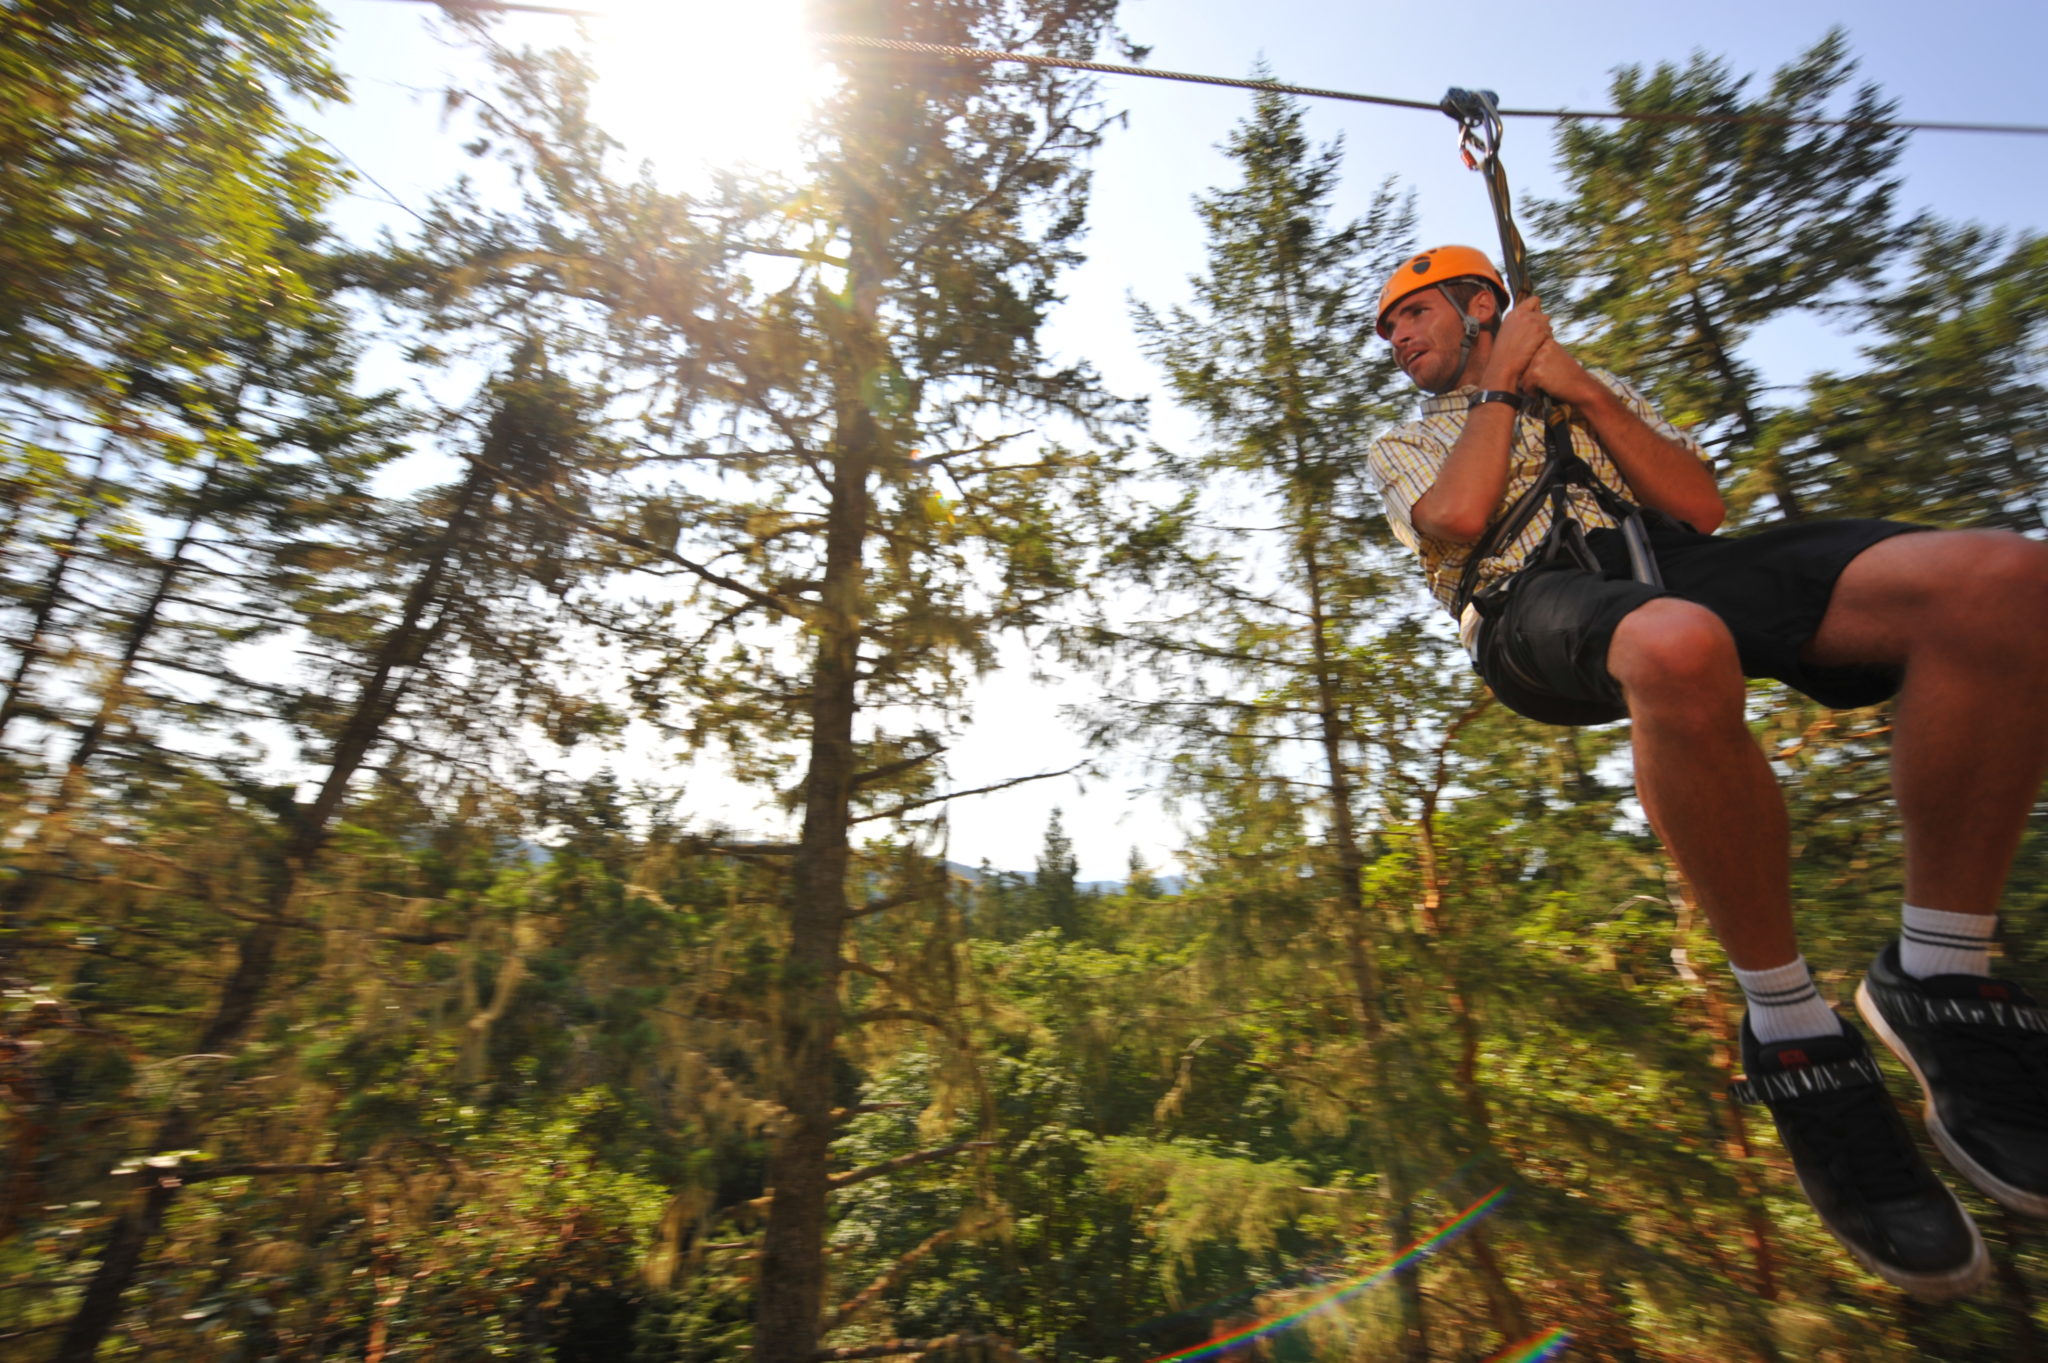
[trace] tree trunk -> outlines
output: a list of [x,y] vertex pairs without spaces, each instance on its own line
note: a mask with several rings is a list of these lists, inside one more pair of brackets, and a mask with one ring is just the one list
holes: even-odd
[[[1761,422],[1719,328],[1696,289],[1688,292],[1687,299],[1694,323],[1709,351],[1709,361],[1724,385],[1724,397],[1736,413],[1742,441],[1754,452],[1762,435]],[[1766,469],[1767,481],[1784,520],[1804,520],[1805,512],[1782,461],[1773,456]]]
[[[1337,894],[1339,915],[1346,926],[1352,970],[1357,990],[1357,1017],[1373,1077],[1373,1092],[1366,1109],[1376,1157],[1383,1167],[1390,1206],[1389,1236],[1394,1254],[1402,1254],[1413,1241],[1412,1179],[1398,1151],[1400,1138],[1385,1115],[1391,1070],[1386,1053],[1376,966],[1372,959],[1361,880],[1366,860],[1357,836],[1350,775],[1343,749],[1346,727],[1341,709],[1328,630],[1323,573],[1312,524],[1303,526],[1299,548],[1310,600],[1310,625],[1319,736],[1325,763],[1330,835],[1338,856]],[[1408,1262],[1394,1271],[1402,1325],[1402,1359],[1425,1363],[1430,1352],[1419,1261]]]
[[855,712],[860,548],[865,518],[865,470],[857,457],[841,461],[828,536],[828,601],[813,674],[812,731],[805,789],[805,817],[789,890],[789,942],[776,996],[772,1034],[774,1095],[787,1123],[768,1162],[768,1180],[773,1194],[763,1238],[754,1357],[762,1363],[807,1363],[817,1347],[824,1303],[826,1223],[836,1046],[840,1025],[839,984],[841,945],[847,912],[848,810],[854,766],[852,723]]
[[[1423,795],[1417,828],[1418,869],[1421,893],[1420,908],[1433,957],[1452,936],[1444,914],[1444,880],[1437,848],[1435,817],[1448,770],[1448,755],[1460,731],[1491,703],[1484,697],[1452,722],[1439,745],[1433,781]],[[1456,1074],[1459,1096],[1481,1155],[1499,1158],[1490,1111],[1478,1073],[1479,1039],[1478,1025],[1458,971],[1437,958],[1460,1049]],[[1499,1260],[1484,1225],[1478,1225],[1466,1235],[1467,1250],[1487,1292],[1489,1311],[1496,1328],[1509,1343],[1530,1333],[1528,1310]]]
[[8,727],[27,708],[26,689],[33,670],[45,653],[45,643],[51,620],[64,598],[64,585],[71,563],[94,516],[91,500],[99,494],[110,451],[103,445],[81,498],[87,506],[74,518],[63,542],[53,549],[54,560],[32,611],[28,628],[19,644],[19,654],[14,672],[0,698],[0,740],[4,740]]
[[[404,692],[408,679],[396,674],[416,666],[434,640],[446,615],[427,621],[457,548],[471,529],[474,510],[491,483],[488,467],[481,459],[473,465],[430,560],[406,598],[400,620],[382,644],[352,713],[340,732],[322,787],[312,804],[302,809],[285,845],[262,907],[264,922],[251,927],[239,942],[235,970],[223,987],[214,1014],[193,1049],[200,1053],[222,1053],[237,1045],[255,1017],[271,979],[284,928],[280,924],[319,853],[349,787]],[[89,1363],[118,1320],[122,1300],[139,1271],[144,1253],[180,1190],[175,1183],[158,1180],[113,1225],[99,1265],[52,1358],[52,1363]],[[150,1145],[150,1153],[194,1147],[204,1138],[205,1124],[196,1102],[170,1110]]]
[[871,197],[854,190],[848,190],[849,288],[855,303],[841,354],[823,579],[812,678],[804,818],[788,891],[789,942],[775,997],[770,1066],[773,1097],[783,1110],[785,1127],[768,1160],[767,1177],[772,1196],[762,1241],[753,1357],[757,1363],[809,1363],[819,1347],[825,1306],[827,1212],[840,1003],[841,945],[851,906],[847,898],[850,810],[856,764],[852,727],[858,708],[858,653],[865,610],[864,546],[870,513],[869,478],[882,437],[863,393],[862,376],[879,372],[884,348],[875,330],[881,228]]
[[489,1003],[484,1003],[475,997],[475,955],[465,967],[465,1007],[468,1014],[462,1038],[457,1070],[458,1082],[467,1086],[482,1083],[487,1074],[490,1037],[525,977],[528,952],[536,935],[523,914],[515,914],[507,935],[503,957],[493,984]]
[[[156,627],[202,521],[202,511],[195,511],[187,520],[165,558],[149,596],[123,633],[121,650],[105,679],[94,717],[77,736],[58,787],[27,836],[16,865],[17,875],[0,894],[0,930],[18,927],[30,916],[46,888],[48,868],[60,864],[68,845],[68,814],[83,790],[86,771],[118,713],[125,707],[136,662]],[[217,457],[194,494],[201,507],[222,465]],[[26,675],[18,670],[15,690]]]

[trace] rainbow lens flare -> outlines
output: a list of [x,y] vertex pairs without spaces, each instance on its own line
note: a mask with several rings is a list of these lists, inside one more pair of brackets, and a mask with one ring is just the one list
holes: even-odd
[[[1326,1310],[1379,1283],[1393,1273],[1433,1253],[1488,1216],[1508,1194],[1504,1184],[1460,1212],[1450,1220],[1380,1264],[1333,1285],[1294,1310],[1202,1344],[1154,1358],[1150,1363],[1188,1363],[1213,1357],[1289,1327],[1320,1311]],[[1568,1338],[1562,1330],[1556,1330],[1516,1345],[1498,1358],[1498,1363],[1530,1363],[1555,1357]]]
[[1570,1339],[1569,1334],[1560,1327],[1524,1340],[1491,1357],[1485,1363],[1538,1363],[1561,1356]]

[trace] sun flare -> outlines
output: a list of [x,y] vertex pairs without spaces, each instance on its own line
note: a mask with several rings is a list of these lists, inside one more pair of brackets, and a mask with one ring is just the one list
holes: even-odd
[[746,164],[768,170],[793,170],[799,162],[798,133],[812,102],[824,90],[828,75],[805,26],[805,0],[610,0],[606,18],[594,24],[595,58],[601,82],[597,114],[633,154],[648,157],[665,176],[694,177],[708,167]]

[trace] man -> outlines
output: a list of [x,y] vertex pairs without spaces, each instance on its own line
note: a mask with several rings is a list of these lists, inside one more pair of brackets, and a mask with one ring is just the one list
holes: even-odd
[[[1725,510],[1700,448],[1615,377],[1589,372],[1556,340],[1536,298],[1508,305],[1500,275],[1478,250],[1443,246],[1402,264],[1380,298],[1379,332],[1426,398],[1421,417],[1375,443],[1368,462],[1396,534],[1420,557],[1434,592],[1452,608],[1476,667],[1499,698],[1522,714],[1556,724],[1630,718],[1638,793],[1646,813],[1703,906],[1747,999],[1742,1097],[1770,1107],[1804,1190],[1825,1223],[1864,1266],[1911,1293],[1935,1299],[1973,1291],[1989,1273],[1985,1246],[1965,1210],[1927,1167],[1888,1098],[1864,1037],[1820,998],[1796,943],[1789,898],[1788,823],[1774,773],[1744,724],[1744,677],[1774,677],[1835,708],[1897,698],[1891,778],[1905,833],[1906,897],[1901,938],[1883,951],[1856,992],[1857,1010],[1922,1084],[1928,1128],[1949,1162],[1992,1198],[2017,1211],[2048,1217],[2048,1019],[2018,987],[1988,976],[2001,887],[2048,765],[2048,547],[2003,531],[1925,531],[1881,521],[1800,522],[1741,537],[1714,537]],[[1538,395],[1569,406],[1581,475],[1467,574],[1474,547],[1543,469],[1545,426],[1523,409]],[[1624,523],[1637,506],[1662,585],[1633,576]]]

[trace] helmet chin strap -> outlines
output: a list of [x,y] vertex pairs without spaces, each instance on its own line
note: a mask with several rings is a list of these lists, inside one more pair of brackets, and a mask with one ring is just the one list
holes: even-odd
[[1464,383],[1464,370],[1473,363],[1473,346],[1479,343],[1479,335],[1485,328],[1473,313],[1468,313],[1450,291],[1450,284],[1438,284],[1437,290],[1464,325],[1464,340],[1458,344],[1458,368],[1453,368],[1450,380],[1438,393],[1451,393]]
[[1466,371],[1477,339],[1483,328],[1479,320],[1472,316],[1450,291],[1447,284],[1440,282],[1434,286],[1461,320],[1463,331],[1459,364],[1452,377],[1451,381],[1443,391],[1453,391],[1464,383]]

